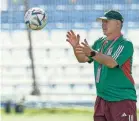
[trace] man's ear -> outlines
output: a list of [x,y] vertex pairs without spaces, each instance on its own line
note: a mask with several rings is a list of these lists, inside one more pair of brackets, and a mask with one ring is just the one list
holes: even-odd
[[120,20],[117,20],[117,27],[120,28],[121,28],[122,24]]

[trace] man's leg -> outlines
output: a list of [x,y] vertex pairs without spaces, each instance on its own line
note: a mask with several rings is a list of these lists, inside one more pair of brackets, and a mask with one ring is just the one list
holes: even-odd
[[136,108],[136,103],[135,101],[127,100],[123,100],[125,101],[113,102],[108,102],[107,105],[109,108],[109,113],[106,115],[109,117],[111,117],[111,119],[106,119],[109,121],[137,121]]
[[105,102],[102,98],[98,97],[96,99],[94,110],[94,121],[107,121],[104,114]]

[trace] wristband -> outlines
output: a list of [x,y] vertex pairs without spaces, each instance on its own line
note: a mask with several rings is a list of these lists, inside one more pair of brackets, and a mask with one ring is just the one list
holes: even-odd
[[93,62],[93,58],[90,56],[88,56],[89,61],[88,62],[88,63],[92,63]]

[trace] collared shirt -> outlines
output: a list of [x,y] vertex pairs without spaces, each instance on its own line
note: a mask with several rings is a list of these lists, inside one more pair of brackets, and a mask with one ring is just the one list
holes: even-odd
[[[108,67],[104,65],[102,65],[99,81],[98,84],[96,81],[97,95],[101,97],[105,100],[110,101],[118,101],[127,99],[136,101],[137,96],[136,95],[136,91],[134,85],[134,80],[132,76],[132,58],[134,50],[132,42],[126,39],[121,35],[111,47],[107,53],[106,53],[109,57],[110,56],[118,63],[119,67],[111,68]],[[96,41],[92,47],[94,50],[99,51],[100,51],[101,48],[103,43],[106,40],[101,38]],[[104,54],[106,52],[113,41],[114,40],[108,40],[108,41],[104,46],[102,52]],[[97,76],[97,72],[100,64],[96,61],[94,59],[94,68],[95,80]]]

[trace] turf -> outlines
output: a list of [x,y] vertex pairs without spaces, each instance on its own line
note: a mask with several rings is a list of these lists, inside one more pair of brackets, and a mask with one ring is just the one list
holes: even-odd
[[80,114],[47,114],[43,115],[30,116],[24,115],[8,115],[2,116],[2,121],[92,121],[92,116],[90,115],[84,114],[86,115]]
[[16,114],[13,112],[10,114],[5,114],[2,110],[1,117],[1,121],[93,121],[93,112],[89,110],[88,111],[86,110],[64,110],[66,109],[62,110],[64,109],[60,110],[62,109],[56,110],[54,109],[50,110],[42,109],[44,110],[40,109],[35,110],[37,109],[33,110],[26,110],[24,114]]

